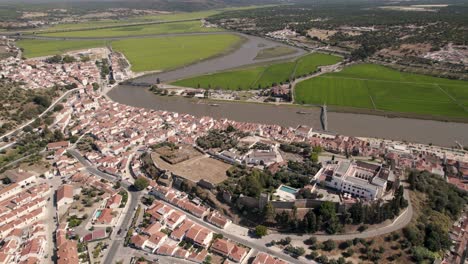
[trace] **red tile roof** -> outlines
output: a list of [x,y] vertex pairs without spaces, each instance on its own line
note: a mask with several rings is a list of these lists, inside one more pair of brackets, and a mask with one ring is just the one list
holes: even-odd
[[139,248],[142,248],[144,244],[148,239],[148,237],[140,235],[134,235],[136,236],[132,236],[130,242],[134,245]]
[[59,248],[57,251],[58,261],[57,259],[57,264],[78,264],[79,262],[77,251],[77,241],[71,240],[66,240]]
[[169,256],[172,256],[175,251],[177,247],[172,245],[164,244],[157,250],[157,254]]
[[60,186],[57,191],[57,202],[58,202],[65,198],[73,198],[73,186],[68,184],[63,184],[65,185]]
[[154,233],[149,237],[149,241],[155,244],[159,244],[161,241],[162,240],[166,237],[168,236],[166,234],[159,231],[158,231]]
[[97,222],[103,224],[110,224],[112,221],[113,217],[112,213],[112,209],[106,208],[104,209],[102,209],[101,214],[97,219]]
[[230,242],[225,239],[216,239],[214,243],[212,244],[211,249],[212,250],[224,256],[228,256],[231,250],[234,245]]

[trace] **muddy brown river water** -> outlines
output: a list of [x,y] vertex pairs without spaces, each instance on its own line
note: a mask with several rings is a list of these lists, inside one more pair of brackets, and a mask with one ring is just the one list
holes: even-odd
[[[216,118],[226,118],[237,121],[289,126],[306,125],[320,129],[321,125],[319,108],[292,106],[279,106],[263,104],[254,104],[238,102],[219,102],[217,106],[211,106],[205,102],[198,100],[179,97],[156,96],[145,87],[128,85],[118,85],[107,94],[111,99],[120,103],[133,106],[191,114],[195,116],[210,116]],[[468,123],[444,122],[405,118],[392,118],[363,114],[328,112],[328,129],[333,132],[351,136],[374,137],[423,143],[431,143],[443,146],[454,146],[456,141],[468,146]],[[220,71],[259,62],[254,59],[260,49],[284,44],[257,37],[242,35],[248,39],[240,48],[229,54],[172,71],[152,74],[136,78],[132,82],[154,84],[159,77],[164,82],[197,75]],[[298,53],[275,59],[287,59],[304,54],[305,51],[298,49]],[[298,112],[307,112],[307,114],[298,114]]]

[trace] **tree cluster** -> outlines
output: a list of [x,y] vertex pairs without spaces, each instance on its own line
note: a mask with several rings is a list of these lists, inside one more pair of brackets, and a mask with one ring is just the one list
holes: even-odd
[[237,137],[235,135],[234,131],[230,131],[227,129],[223,131],[219,130],[210,130],[208,135],[197,138],[196,142],[198,146],[204,149],[209,149],[218,148],[223,150],[227,150],[236,146],[238,143]]
[[394,198],[389,202],[382,203],[384,202],[377,201],[370,204],[364,204],[360,202],[352,205],[345,216],[347,222],[355,224],[375,224],[380,223],[388,219],[391,219],[398,215],[399,215],[400,211],[408,206],[408,202],[403,196],[404,189],[401,185],[395,193]]

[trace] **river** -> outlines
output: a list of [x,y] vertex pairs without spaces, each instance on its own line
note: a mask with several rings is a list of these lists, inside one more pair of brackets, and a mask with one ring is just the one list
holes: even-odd
[[[125,85],[119,85],[109,91],[108,96],[113,100],[120,103],[133,106],[191,114],[195,116],[210,116],[214,118],[226,118],[237,121],[289,126],[306,125],[320,129],[320,108],[315,108],[292,106],[279,106],[263,104],[254,104],[238,102],[219,102],[217,108],[199,100],[180,97],[168,97],[154,95],[144,87]],[[328,129],[333,132],[350,136],[374,137],[422,143],[431,143],[442,146],[454,146],[456,141],[468,146],[468,124],[464,123],[444,122],[405,118],[389,118],[382,116],[348,113],[328,112]],[[152,74],[136,78],[132,82],[154,84],[157,78],[164,82],[229,69],[263,61],[253,60],[260,49],[271,47],[283,44],[257,37],[242,35],[248,39],[240,48],[229,54],[204,61],[185,67],[171,71]],[[275,59],[293,58],[306,52],[298,49],[298,53]],[[307,112],[307,114],[298,114],[299,111]]]

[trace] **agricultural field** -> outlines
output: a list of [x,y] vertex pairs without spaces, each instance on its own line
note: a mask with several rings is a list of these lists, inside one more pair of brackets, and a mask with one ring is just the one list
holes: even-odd
[[341,106],[393,112],[410,113],[432,116],[463,117],[468,117],[468,82],[400,72],[383,66],[368,64],[361,64],[348,67],[341,72],[327,74],[301,82],[295,88],[295,99],[297,103],[306,104],[325,104]]
[[236,47],[244,40],[240,37],[232,34],[218,34],[216,35],[182,36],[161,37],[157,38],[128,39],[112,41],[94,40],[31,40],[21,40],[17,42],[18,47],[23,48],[24,52],[23,56],[29,58],[62,54],[69,51],[105,46],[110,45],[116,50],[123,53],[130,62],[132,66],[132,70],[136,72],[163,70],[171,69],[183,66],[227,52]]
[[220,29],[214,28],[210,28],[202,27],[201,21],[188,21],[186,22],[181,22],[169,23],[146,25],[129,26],[108,28],[104,29],[86,30],[73,31],[65,32],[60,32],[40,34],[41,36],[56,37],[113,37],[128,36],[151,35],[173,33],[205,32],[221,31]]
[[286,46],[277,46],[275,47],[267,48],[260,51],[255,58],[255,60],[259,60],[273,58],[279,57],[296,53],[297,51],[294,49],[290,47]]
[[161,70],[167,70],[172,69],[193,63],[227,52],[236,47],[243,41],[241,37],[231,34],[219,34],[215,35],[183,36],[160,37],[158,38],[133,39],[129,39],[114,41],[111,44],[114,49],[123,53],[130,62],[133,71],[138,72]]
[[297,77],[309,74],[315,72],[319,66],[332,65],[337,63],[341,61],[343,59],[340,57],[326,54],[318,53],[314,53],[309,55],[304,56],[297,60],[297,65],[295,71],[295,76]]
[[167,14],[150,15],[146,16],[142,16],[141,19],[148,20],[171,21],[181,20],[198,19],[206,18],[213,15],[219,14],[226,11],[247,10],[260,8],[274,6],[272,5],[250,5],[252,6],[230,7],[203,11],[191,12],[179,12]]
[[72,30],[89,29],[97,28],[102,27],[120,27],[125,25],[141,23],[148,23],[160,21],[162,22],[167,21],[193,20],[206,18],[207,17],[218,14],[225,11],[253,9],[263,7],[267,7],[267,5],[263,6],[250,6],[230,8],[208,10],[204,11],[192,12],[177,12],[173,13],[148,15],[132,17],[125,19],[106,19],[94,21],[89,21],[78,23],[67,23],[59,24],[40,30],[33,30],[36,32],[40,32],[44,33],[48,32]]
[[282,82],[286,82],[292,77],[294,70],[295,66],[295,62],[286,62],[284,63],[274,64],[267,67],[263,72],[261,76],[257,81],[254,86],[260,89],[270,87]]
[[175,81],[173,84],[177,86],[190,87],[198,87],[208,89],[214,89],[216,88],[228,90],[245,90],[260,89],[270,87],[275,84],[288,81],[292,77],[297,76],[297,68],[300,68],[303,76],[305,72],[311,73],[317,70],[318,66],[338,63],[341,59],[340,57],[324,54],[315,53],[306,55],[294,61],[278,63],[266,66],[260,66],[252,67],[200,76],[182,80]]
[[199,88],[214,89],[244,90],[254,89],[253,85],[265,69],[264,67],[254,67],[240,70],[223,72],[214,74],[206,75],[174,82],[173,84],[178,86]]
[[99,47],[105,46],[107,42],[100,40],[92,40],[68,41],[34,40],[28,40],[20,40],[16,42],[16,45],[24,50],[23,56],[27,58],[39,57],[65,53],[70,51],[77,50]]

